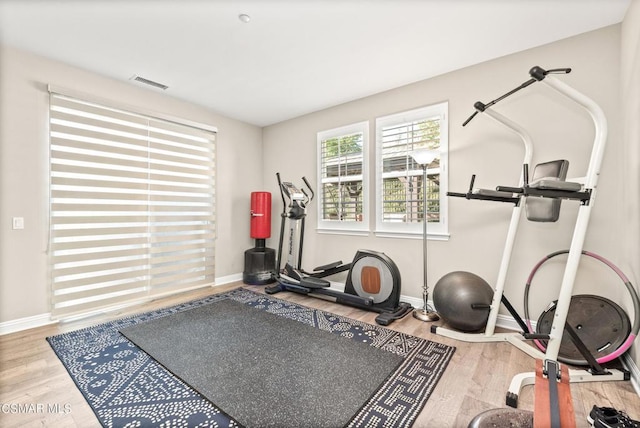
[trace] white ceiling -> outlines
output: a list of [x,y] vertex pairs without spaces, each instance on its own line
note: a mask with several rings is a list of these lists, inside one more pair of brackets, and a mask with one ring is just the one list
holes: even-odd
[[[0,0],[0,40],[4,43],[123,81],[135,74],[168,85],[166,94],[207,107],[227,116],[260,126],[264,126],[543,44],[621,22],[631,0],[264,0]],[[237,18],[242,12],[251,16],[250,23],[243,23]]]

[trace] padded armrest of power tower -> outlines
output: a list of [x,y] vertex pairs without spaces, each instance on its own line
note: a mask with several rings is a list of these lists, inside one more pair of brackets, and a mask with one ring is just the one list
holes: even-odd
[[513,193],[509,192],[487,189],[477,189],[472,193],[479,195],[485,196],[500,197],[510,198],[513,197]]
[[551,177],[552,178],[546,177],[533,183],[530,183],[529,187],[542,190],[556,190],[561,191],[576,192],[582,190],[582,184],[574,182],[561,181],[557,178]]

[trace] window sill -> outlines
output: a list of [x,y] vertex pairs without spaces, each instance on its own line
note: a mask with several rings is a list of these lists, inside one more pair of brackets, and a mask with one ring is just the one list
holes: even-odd
[[[407,232],[391,231],[375,231],[374,234],[376,237],[385,238],[411,239],[415,239],[422,240],[423,238],[422,233]],[[427,233],[427,240],[442,241],[448,241],[450,237],[450,233]]]
[[322,234],[345,235],[350,236],[370,236],[370,230],[342,229],[337,229],[319,228],[316,229],[317,233]]

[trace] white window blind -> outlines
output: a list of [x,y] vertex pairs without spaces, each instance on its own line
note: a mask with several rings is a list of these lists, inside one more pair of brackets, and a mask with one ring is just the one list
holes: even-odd
[[330,230],[368,230],[367,207],[367,171],[366,152],[368,137],[368,122],[363,122],[318,133],[318,181],[321,187],[319,196],[318,211],[318,219],[319,229]]
[[214,282],[215,204],[215,132],[163,120],[51,93],[50,106],[50,248],[52,295],[52,316],[57,318],[80,314],[137,299],[180,291]]
[[[378,119],[376,124],[377,132],[377,165],[376,233],[422,233],[422,221],[427,217],[429,234],[446,234],[446,192],[447,178],[445,173],[447,158],[447,124],[446,119],[447,103],[435,105]],[[427,167],[427,183],[423,183],[423,175],[422,166],[417,164],[411,156],[411,151],[429,149],[439,151],[440,155]],[[426,206],[423,198],[423,186],[426,186]]]

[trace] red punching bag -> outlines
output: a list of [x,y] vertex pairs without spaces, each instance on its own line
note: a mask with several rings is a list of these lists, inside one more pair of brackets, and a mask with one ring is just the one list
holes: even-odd
[[266,239],[270,237],[271,231],[271,192],[251,192],[251,217],[250,228],[251,232],[250,236],[254,239]]
[[260,285],[274,282],[274,276],[276,260],[275,250],[266,247],[266,239],[270,237],[271,231],[271,192],[251,192],[250,211],[251,216],[250,223],[250,234],[251,238],[255,239],[255,247],[245,251],[245,268],[243,274],[243,281],[248,284],[255,285]]

